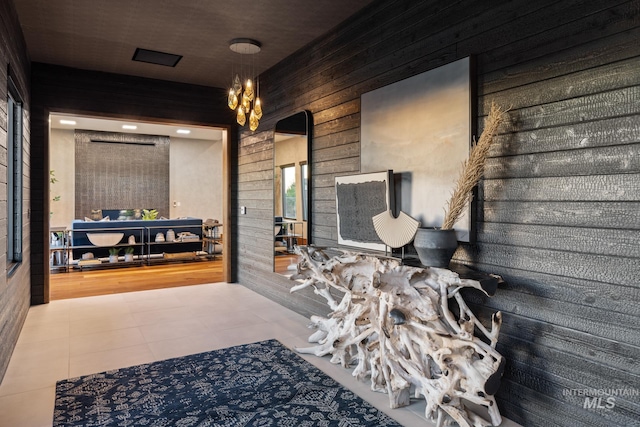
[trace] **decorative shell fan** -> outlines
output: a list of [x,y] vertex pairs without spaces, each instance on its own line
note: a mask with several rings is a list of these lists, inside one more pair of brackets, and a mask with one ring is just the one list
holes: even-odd
[[402,211],[396,219],[390,210],[388,210],[372,217],[374,228],[379,238],[388,246],[392,248],[399,248],[409,243],[413,240],[421,223]]

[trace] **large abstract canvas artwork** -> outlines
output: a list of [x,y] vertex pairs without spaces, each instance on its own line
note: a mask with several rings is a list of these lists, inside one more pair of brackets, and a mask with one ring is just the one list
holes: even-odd
[[[391,169],[395,172],[396,207],[421,222],[421,227],[438,227],[442,225],[444,209],[464,160],[468,157],[471,139],[471,93],[470,58],[465,58],[364,94],[361,98],[361,169],[362,173]],[[469,241],[471,224],[469,211],[455,226],[459,241]]]

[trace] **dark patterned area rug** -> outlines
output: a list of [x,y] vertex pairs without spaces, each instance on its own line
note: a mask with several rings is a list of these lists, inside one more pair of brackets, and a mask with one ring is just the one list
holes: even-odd
[[306,426],[401,426],[393,420],[367,403],[275,340],[261,342],[90,375],[57,382],[54,418],[53,426],[154,426],[204,427],[209,426],[289,426],[293,427]]

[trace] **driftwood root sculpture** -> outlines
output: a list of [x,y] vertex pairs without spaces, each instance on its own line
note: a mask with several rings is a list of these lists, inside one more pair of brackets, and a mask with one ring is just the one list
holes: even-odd
[[[297,351],[321,356],[331,355],[331,363],[339,363],[345,368],[354,366],[353,375],[360,380],[370,377],[372,390],[388,393],[392,408],[408,405],[411,392],[426,399],[426,417],[435,421],[438,427],[456,422],[461,427],[486,427],[501,424],[501,417],[494,398],[504,367],[504,359],[495,349],[501,322],[501,312],[494,313],[491,326],[488,330],[468,308],[459,291],[466,287],[476,288],[486,293],[478,281],[460,278],[455,272],[437,268],[416,268],[402,265],[398,260],[337,250],[340,254],[330,258],[322,248],[298,247],[301,257],[297,274],[291,277],[302,281],[291,288],[291,292],[310,287],[326,300],[332,311],[328,317],[311,316],[312,327],[318,329],[308,338],[314,345]],[[458,303],[454,313],[450,308],[450,299]],[[473,405],[484,407],[486,411],[473,411]],[[473,331],[484,336],[481,340]]]

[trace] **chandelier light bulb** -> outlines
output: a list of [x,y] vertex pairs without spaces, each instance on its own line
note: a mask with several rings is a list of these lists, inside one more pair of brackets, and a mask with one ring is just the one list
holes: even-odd
[[254,107],[255,114],[257,118],[257,119],[261,119],[263,114],[262,109],[260,98],[256,98],[255,100]]
[[251,110],[250,116],[249,119],[249,126],[251,131],[255,131],[257,128],[259,124],[259,121],[254,110]]
[[230,88],[228,99],[228,106],[231,110],[235,110],[238,104],[238,98],[234,90]]
[[251,101],[248,96],[246,92],[242,94],[242,103],[241,103],[244,110],[248,113],[251,109]]
[[237,74],[236,74],[233,80],[233,84],[232,88],[235,94],[239,96],[242,91],[242,86],[239,75]]
[[251,79],[247,79],[247,81],[245,85],[245,89],[244,93],[247,97],[248,100],[251,101],[254,99],[254,92],[253,85]]
[[244,126],[246,122],[246,117],[243,106],[239,106],[237,110],[237,122],[240,126]]

